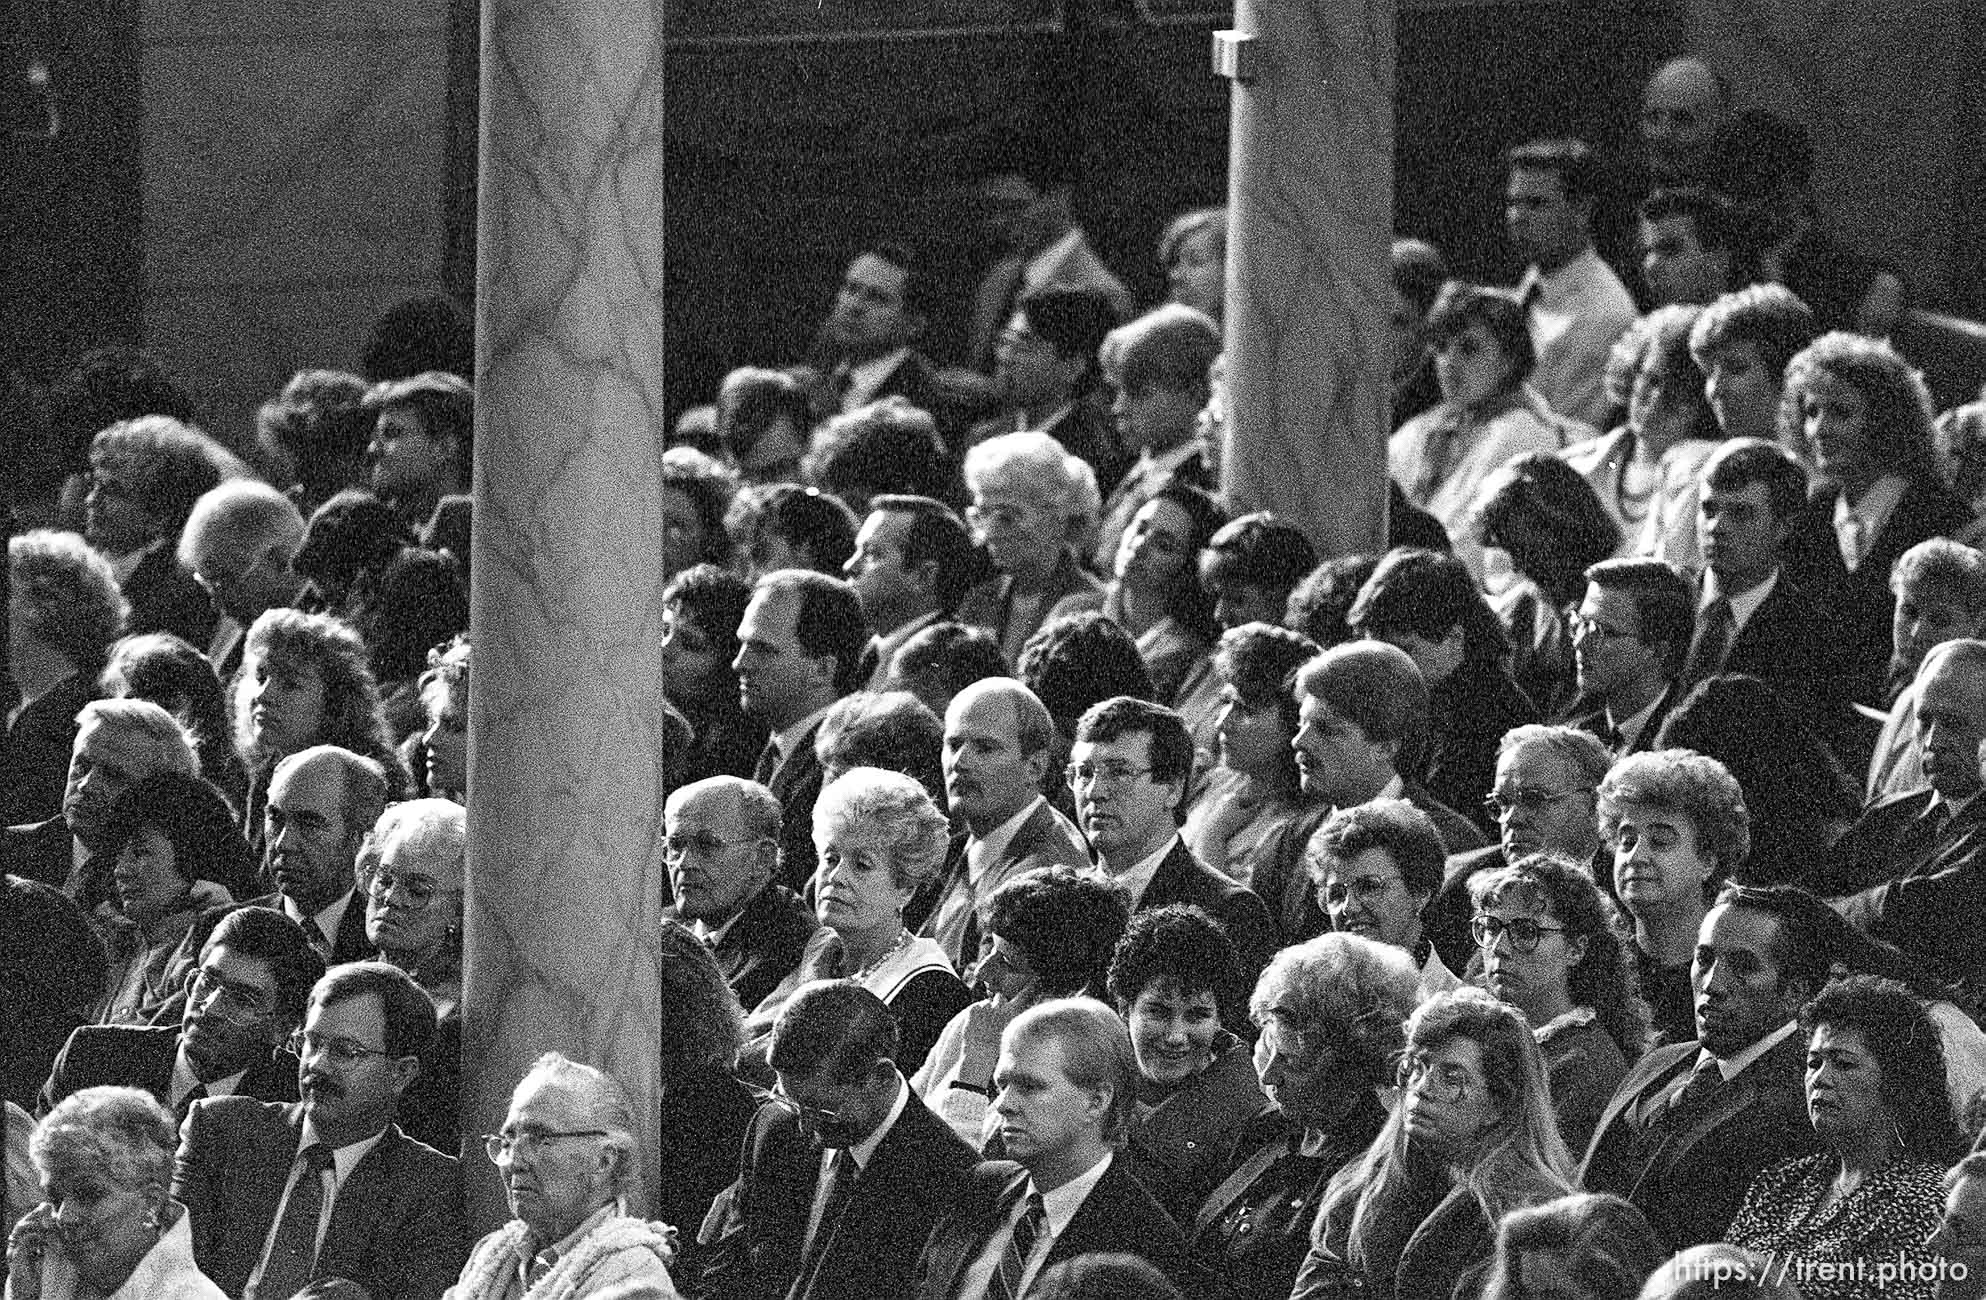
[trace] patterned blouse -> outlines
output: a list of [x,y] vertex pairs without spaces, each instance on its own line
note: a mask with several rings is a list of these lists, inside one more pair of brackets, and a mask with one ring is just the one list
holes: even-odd
[[1769,1278],[1790,1282],[1809,1300],[1934,1300],[1938,1283],[1938,1256],[1925,1246],[1942,1218],[1944,1167],[1906,1156],[1866,1179],[1850,1196],[1822,1209],[1838,1168],[1838,1158],[1830,1151],[1780,1162],[1762,1171],[1755,1179],[1725,1238],[1731,1243],[1766,1256]]

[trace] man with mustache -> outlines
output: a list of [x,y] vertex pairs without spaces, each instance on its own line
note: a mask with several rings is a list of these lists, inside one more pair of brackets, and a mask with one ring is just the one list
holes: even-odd
[[385,776],[376,762],[340,747],[321,744],[298,752],[280,762],[272,774],[265,814],[265,873],[277,888],[275,893],[254,901],[281,910],[302,927],[312,946],[330,966],[369,955],[364,900],[356,895],[355,860],[366,835],[385,808],[387,789]]
[[283,1103],[296,1100],[296,1076],[278,1051],[301,1022],[309,992],[324,973],[324,965],[293,921],[269,907],[242,907],[227,914],[206,939],[188,991],[180,1026],[86,1025],[72,1033],[40,1094],[38,1112],[45,1115],[58,1101],[87,1086],[120,1085],[144,1089],[181,1117],[196,1099],[236,1095]]
[[742,1176],[730,1194],[730,1216],[742,1231],[729,1242],[743,1250],[709,1292],[717,1300],[786,1296],[793,1300],[857,1300],[910,1294],[914,1269],[930,1223],[955,1205],[977,1154],[919,1101],[895,1064],[899,1031],[894,1017],[880,998],[850,980],[805,985],[782,1010],[772,1032],[769,1061],[779,1084],[773,1101],[758,1112],[747,1135]]
[[285,1105],[227,1096],[194,1103],[185,1121],[172,1190],[191,1218],[194,1255],[202,1271],[227,1293],[248,1300],[286,1300],[304,1290],[354,1300],[436,1300],[457,1277],[467,1251],[456,1160],[404,1135],[393,1121],[401,1095],[414,1079],[435,1032],[434,1004],[409,975],[384,962],[355,962],[332,970],[313,988],[303,1027],[289,1041],[298,1058],[299,1103]]
[[1087,869],[1091,860],[1079,834],[1047,801],[1041,790],[1054,747],[1054,722],[1040,699],[1021,682],[1004,676],[975,681],[956,694],[946,711],[942,761],[950,810],[966,831],[953,836],[945,865],[930,896],[913,899],[906,922],[921,923],[920,932],[940,941],[956,970],[967,970],[979,956],[978,906],[998,887],[1026,870],[1054,864]]

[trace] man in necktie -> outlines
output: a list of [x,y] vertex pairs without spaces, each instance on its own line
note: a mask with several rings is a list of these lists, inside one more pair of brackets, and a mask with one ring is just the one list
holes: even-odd
[[665,857],[675,902],[664,914],[687,923],[706,944],[742,1006],[754,1007],[797,966],[807,940],[819,926],[813,912],[790,890],[775,882],[782,818],[780,803],[763,785],[720,775],[673,790],[665,804]]
[[278,764],[271,778],[265,814],[265,874],[276,883],[276,892],[255,901],[281,910],[301,927],[312,946],[328,965],[359,959],[373,951],[365,933],[366,907],[356,891],[355,864],[360,847],[385,807],[387,788],[384,773],[375,761],[338,746],[320,745],[295,753]]
[[1571,623],[1581,706],[1588,709],[1568,721],[1602,738],[1618,756],[1650,749],[1664,719],[1684,693],[1680,684],[1695,631],[1695,594],[1681,570],[1657,558],[1608,559],[1586,570],[1586,592]]
[[857,687],[873,691],[888,690],[890,665],[896,651],[921,629],[950,614],[981,573],[969,530],[953,510],[932,498],[908,495],[883,495],[870,501],[870,512],[856,535],[854,551],[842,569],[861,603],[863,616],[873,633],[863,656]]
[[189,1110],[176,1163],[172,1195],[188,1207],[195,1260],[223,1290],[247,1300],[285,1300],[305,1289],[380,1300],[435,1300],[456,1279],[466,1252],[457,1161],[405,1136],[393,1121],[402,1094],[415,1077],[436,1030],[433,1003],[410,976],[383,962],[355,962],[333,969],[313,988],[302,1028],[289,1041],[297,1059],[299,1103],[288,1105],[235,1096],[196,1101]]
[[969,1191],[957,1209],[936,1224],[919,1265],[917,1296],[922,1300],[1020,1300],[1046,1267],[1078,1254],[1122,1251],[1142,1256],[1175,1281],[1183,1282],[1183,1243],[1179,1230],[1118,1156],[1135,1112],[1137,1072],[1127,1029],[1112,1010],[1091,998],[1046,1001],[1021,1013],[1004,1031],[994,1078],[998,1140],[1011,1161],[987,1161],[973,1171]]
[[1635,1065],[1609,1103],[1585,1159],[1581,1182],[1588,1191],[1622,1194],[1641,1209],[1672,1251],[1721,1238],[1757,1171],[1781,1159],[1815,1150],[1816,1142],[1806,1111],[1803,1076],[1806,1047],[1795,1022],[1796,1012],[1827,978],[1829,961],[1811,898],[1783,889],[1764,890],[1728,885],[1701,924],[1692,971],[1698,1041],[1656,1048]]
[[1929,651],[1949,640],[1978,637],[1986,628],[1986,558],[1978,550],[1941,536],[1917,543],[1899,557],[1888,579],[1896,607],[1891,627],[1890,707],[1869,766],[1865,791],[1868,804],[1923,788],[1926,782],[1917,730],[1918,691],[1915,680]]
[[914,1268],[931,1223],[956,1205],[977,1155],[912,1094],[895,1063],[899,1037],[895,1018],[879,998],[849,980],[805,985],[783,1008],[773,1028],[768,1058],[779,1085],[773,1098],[754,1119],[733,1203],[750,1246],[751,1277],[731,1279],[714,1294],[726,1300],[752,1296],[813,1300],[858,1300],[911,1294]]
[[287,1055],[278,1052],[301,1022],[311,989],[324,972],[324,964],[293,921],[270,907],[244,907],[228,913],[206,939],[188,989],[180,1025],[151,1026],[97,1025],[79,1027],[70,1037],[41,1092],[37,1109],[43,1114],[71,1093],[91,1086],[120,1085],[144,1089],[182,1118],[195,1100],[236,1094],[280,1103],[296,1100],[296,1074]]

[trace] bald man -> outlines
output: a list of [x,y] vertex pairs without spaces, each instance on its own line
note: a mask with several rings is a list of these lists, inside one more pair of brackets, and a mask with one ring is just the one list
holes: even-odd
[[387,787],[384,773],[375,761],[337,746],[322,745],[304,749],[280,762],[272,775],[265,813],[265,876],[276,884],[276,892],[254,901],[281,910],[303,928],[310,944],[329,967],[369,956],[365,903],[357,897],[355,866],[359,849],[385,809]]
[[675,902],[664,914],[684,922],[704,941],[743,1007],[754,1007],[798,966],[804,947],[818,926],[813,910],[776,879],[783,813],[779,800],[763,785],[733,776],[715,776],[673,790],[665,805],[665,858]]
[[954,696],[946,712],[942,757],[949,807],[967,831],[954,837],[934,892],[914,898],[906,921],[940,942],[958,970],[965,970],[978,954],[977,905],[1007,880],[1029,869],[1056,864],[1087,868],[1091,861],[1080,834],[1047,803],[1041,791],[1051,760],[1054,725],[1045,705],[1016,679],[1000,677],[976,681]]
[[1715,145],[1730,113],[1730,89],[1721,75],[1700,57],[1682,56],[1662,64],[1644,86],[1640,125],[1647,166],[1652,179],[1663,186],[1706,183],[1713,165]]

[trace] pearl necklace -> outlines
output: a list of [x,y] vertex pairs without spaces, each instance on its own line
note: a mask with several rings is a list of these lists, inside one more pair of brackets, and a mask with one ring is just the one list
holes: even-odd
[[888,948],[876,958],[851,972],[847,977],[859,982],[885,964],[910,944],[912,936],[908,929],[900,926],[896,938]]

